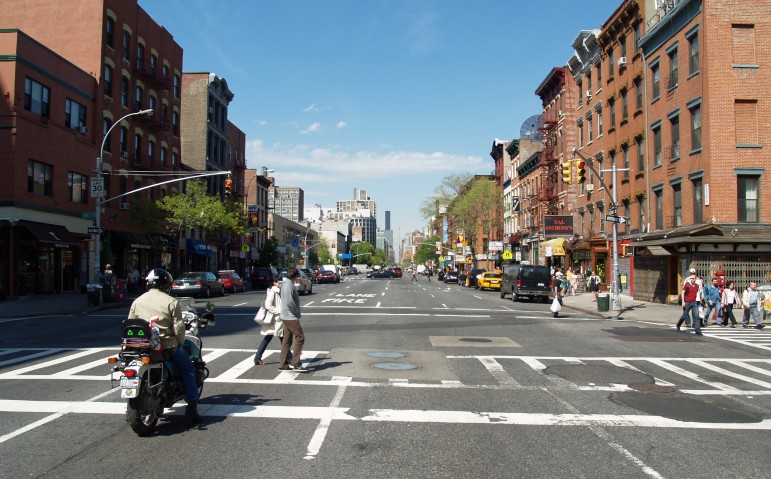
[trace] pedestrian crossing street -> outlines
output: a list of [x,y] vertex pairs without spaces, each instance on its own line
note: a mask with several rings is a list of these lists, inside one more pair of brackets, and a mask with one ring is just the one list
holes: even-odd
[[[329,375],[329,370],[315,376],[313,369],[321,367],[326,359],[334,360],[327,351],[304,351],[302,361],[311,368],[311,373],[304,374],[276,369],[278,350],[269,350],[263,358],[269,364],[264,367],[254,366],[252,349],[204,349],[204,358],[211,373],[207,383],[242,384],[287,384],[321,386],[469,389],[610,391],[619,392],[640,390],[640,384],[664,387],[693,395],[758,396],[771,395],[771,359],[710,358],[600,357],[551,357],[504,355],[470,355],[446,356],[450,369],[457,371],[459,379],[410,380],[408,372],[395,370],[392,377],[378,379]],[[0,349],[0,380],[27,380],[110,381],[107,358],[116,356],[115,350],[106,348],[76,349],[54,348],[50,349]],[[576,374],[565,378],[564,370]]]

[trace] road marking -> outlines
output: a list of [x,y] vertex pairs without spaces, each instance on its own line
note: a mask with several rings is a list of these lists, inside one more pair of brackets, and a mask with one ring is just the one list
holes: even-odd
[[246,302],[245,302],[243,303],[234,304],[232,307],[238,307],[243,306],[250,303]]
[[655,359],[651,359],[650,362],[663,368],[697,382],[705,384],[722,391],[735,393],[740,391],[737,389],[722,383],[709,381],[700,378],[698,374],[680,368],[671,364],[665,360]]
[[486,356],[480,356],[479,360],[493,377],[501,384],[515,386],[515,387],[520,385],[512,376],[508,374],[498,361],[492,357]]
[[[308,446],[306,456],[303,458],[307,460],[315,459],[319,452],[327,433],[332,420],[331,417],[322,418],[314,433]],[[329,408],[337,408],[339,405],[345,392],[346,386],[342,384],[338,389],[334,397],[329,406]]]
[[315,301],[310,301],[310,302],[304,305],[304,307],[308,307],[312,305]]

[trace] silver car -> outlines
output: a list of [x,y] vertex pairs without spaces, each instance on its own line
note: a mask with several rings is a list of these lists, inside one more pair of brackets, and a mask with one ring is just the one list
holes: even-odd
[[[309,276],[302,271],[303,270],[298,270],[299,275],[294,281],[297,290],[299,294],[303,295],[308,294],[312,294],[313,290],[313,284]],[[281,281],[287,280],[287,272],[283,270],[280,274]]]

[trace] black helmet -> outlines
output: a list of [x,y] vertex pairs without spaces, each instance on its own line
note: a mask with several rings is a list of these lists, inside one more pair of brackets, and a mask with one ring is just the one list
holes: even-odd
[[150,271],[147,276],[146,279],[148,289],[151,288],[156,288],[168,293],[170,291],[173,280],[172,276],[165,270],[161,268],[155,268]]

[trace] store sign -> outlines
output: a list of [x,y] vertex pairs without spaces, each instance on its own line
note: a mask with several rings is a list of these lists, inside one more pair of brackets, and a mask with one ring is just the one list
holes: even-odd
[[573,215],[544,215],[544,238],[568,237],[573,236]]

